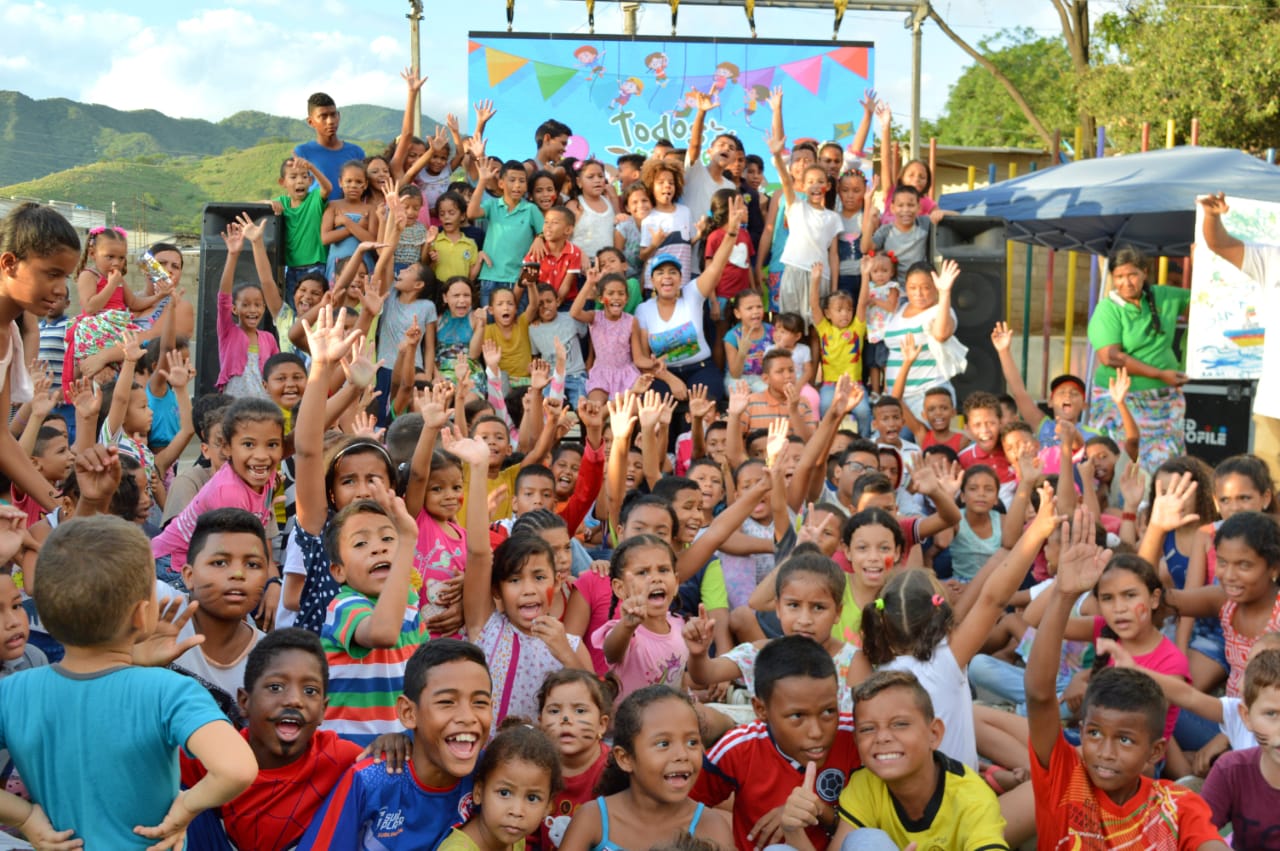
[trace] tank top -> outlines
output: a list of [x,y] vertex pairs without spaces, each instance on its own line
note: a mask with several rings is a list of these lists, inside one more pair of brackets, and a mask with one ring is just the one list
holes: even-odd
[[[609,819],[607,805],[604,797],[600,796],[595,799],[600,812],[601,822],[601,838],[598,844],[593,847],[592,851],[626,851],[628,850],[611,842],[609,835]],[[690,836],[695,835],[697,827],[704,810],[704,804],[698,803],[686,833]]]
[[614,246],[614,213],[607,199],[600,198],[606,209],[603,213],[597,212],[590,207],[584,198],[579,198],[580,213],[574,226],[572,242],[582,250],[584,265],[594,258],[600,249]]
[[[1256,638],[1242,635],[1233,626],[1233,617],[1239,605],[1234,601],[1227,601],[1220,610],[1220,619],[1225,641],[1224,653],[1230,667],[1226,690],[1227,697],[1241,697],[1245,669],[1249,652]],[[1280,595],[1276,596],[1270,617],[1258,636],[1268,632],[1280,631]]]

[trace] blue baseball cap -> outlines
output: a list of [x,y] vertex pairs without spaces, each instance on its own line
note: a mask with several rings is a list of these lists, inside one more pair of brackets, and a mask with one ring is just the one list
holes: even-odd
[[683,268],[682,263],[676,255],[669,253],[661,253],[656,256],[651,267],[651,271],[655,271],[660,267],[667,264],[673,265],[683,273]]

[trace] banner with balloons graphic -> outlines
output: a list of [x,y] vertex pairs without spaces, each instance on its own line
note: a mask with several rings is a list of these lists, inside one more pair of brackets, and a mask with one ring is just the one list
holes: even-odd
[[469,38],[469,101],[492,100],[497,111],[485,134],[497,142],[491,154],[520,160],[532,155],[535,128],[550,117],[568,124],[573,132],[566,155],[581,158],[592,155],[611,161],[621,153],[648,153],[657,139],[665,138],[682,148],[687,142],[698,92],[710,94],[717,105],[707,115],[706,138],[728,131],[745,140],[749,149],[764,150],[754,142],[768,132],[772,117],[768,102],[770,90],[781,85],[784,94],[785,126],[789,139],[833,140],[848,145],[862,116],[859,101],[865,89],[873,85],[873,47],[871,43],[787,40],[637,37],[471,32]]

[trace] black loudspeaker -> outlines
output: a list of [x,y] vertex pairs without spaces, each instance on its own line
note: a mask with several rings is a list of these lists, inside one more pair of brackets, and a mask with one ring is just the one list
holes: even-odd
[[1187,454],[1197,456],[1213,467],[1230,456],[1248,452],[1251,444],[1252,417],[1251,412],[1255,383],[1250,381],[1206,381],[1185,384],[1183,388],[1186,399],[1186,412],[1184,422]]
[[951,303],[957,317],[956,339],[968,347],[967,371],[951,379],[956,391],[958,408],[969,394],[979,390],[999,394],[1004,393],[1005,385],[998,358],[989,338],[995,323],[1003,320],[1006,301],[1006,242],[1004,220],[996,217],[968,217],[946,216],[934,227],[932,256],[937,267],[948,258],[960,264],[961,274],[953,289]]
[[[223,202],[206,204],[203,210],[200,252],[200,271],[197,322],[195,331],[197,342],[197,394],[214,393],[220,367],[217,327],[217,296],[221,277],[228,253],[222,238],[223,231],[243,212],[255,220],[266,217],[267,222],[264,234],[264,243],[276,274],[276,283],[283,287],[284,234],[282,218],[274,215],[268,204]],[[234,279],[236,283],[258,281],[251,248],[246,244],[238,259]],[[275,331],[270,314],[263,317],[262,330]]]

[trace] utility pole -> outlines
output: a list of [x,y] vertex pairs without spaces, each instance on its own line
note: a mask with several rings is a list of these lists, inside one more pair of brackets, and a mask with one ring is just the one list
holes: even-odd
[[623,20],[623,30],[625,35],[634,36],[637,34],[637,15],[640,7],[639,2],[625,2],[622,4]]
[[[410,22],[411,54],[411,71],[416,76],[420,76],[420,53],[419,24],[423,16],[423,5],[422,0],[409,0],[410,11],[406,16]],[[421,110],[420,95],[415,95],[415,107],[413,115],[413,134],[418,137],[422,136],[421,123]]]
[[928,0],[922,0],[913,11],[906,24],[912,31],[912,87],[911,122],[909,143],[911,159],[919,159],[921,142],[920,123],[922,38],[922,27],[929,14],[930,8]]

